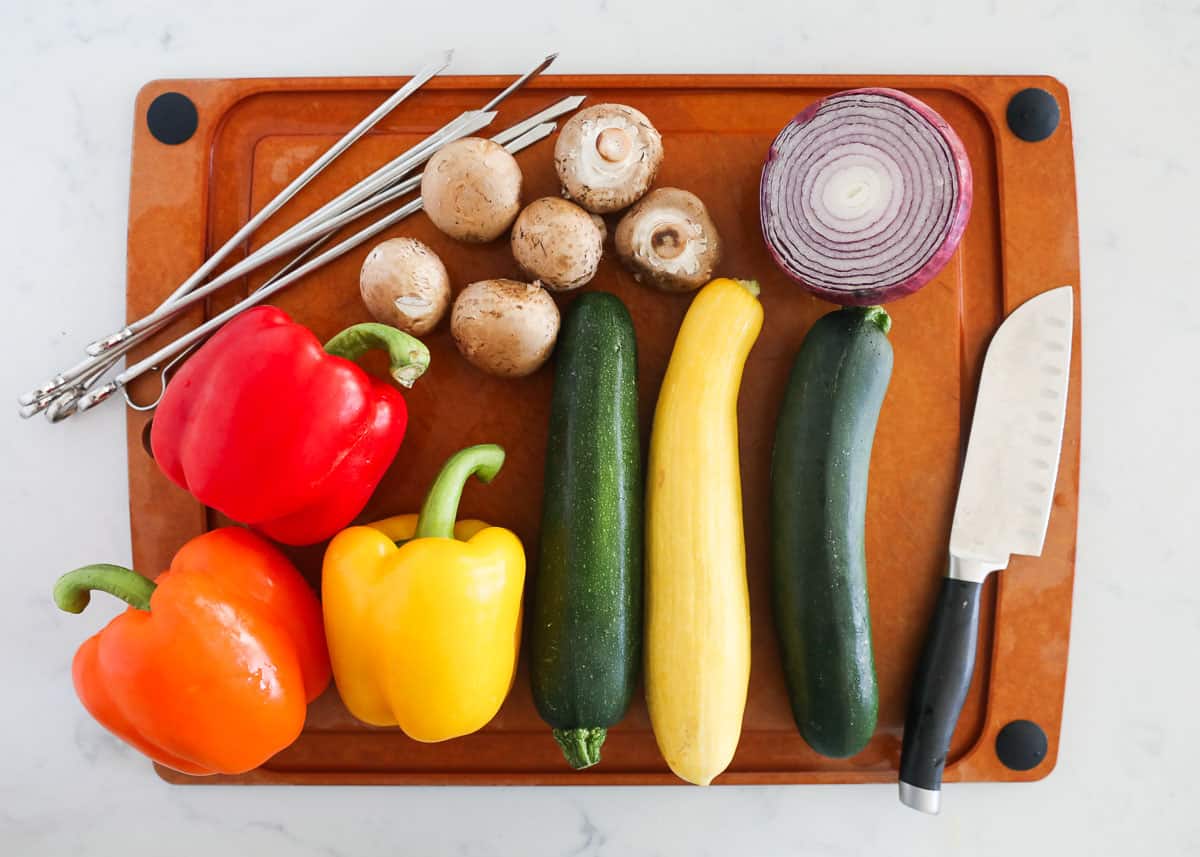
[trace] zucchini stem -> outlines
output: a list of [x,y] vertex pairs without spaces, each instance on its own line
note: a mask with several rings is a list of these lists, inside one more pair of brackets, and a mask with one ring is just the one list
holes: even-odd
[[577,771],[597,764],[600,759],[600,749],[606,737],[606,729],[598,727],[590,728],[553,729],[552,733],[570,766]]
[[889,334],[892,326],[892,322],[890,316],[882,306],[876,305],[866,307],[862,310],[865,320],[876,325],[885,336]]

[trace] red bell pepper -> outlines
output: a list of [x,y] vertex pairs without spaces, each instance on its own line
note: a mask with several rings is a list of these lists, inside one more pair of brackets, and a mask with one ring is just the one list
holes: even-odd
[[152,422],[151,445],[156,462],[167,476],[206,505],[281,542],[294,545],[318,543],[347,526],[366,503],[399,449],[407,425],[407,409],[401,393],[386,383],[371,377],[352,361],[371,348],[388,349],[393,379],[407,387],[426,370],[430,352],[416,338],[381,324],[359,324],[335,336],[324,348],[309,330],[291,321],[282,310],[265,306],[248,310],[225,325],[184,364],[169,384]]
[[80,646],[73,661],[73,677],[79,699],[100,724],[159,763],[190,775],[239,774],[258,766],[295,741],[304,724],[307,705],[329,685],[330,669],[319,604],[314,592],[283,554],[263,538],[240,528],[230,527],[211,531],[188,542],[177,552],[169,569],[153,582],[129,569],[108,565],[87,566],[64,575],[53,589],[59,608],[77,614],[88,605],[91,590],[107,591],[131,606]]

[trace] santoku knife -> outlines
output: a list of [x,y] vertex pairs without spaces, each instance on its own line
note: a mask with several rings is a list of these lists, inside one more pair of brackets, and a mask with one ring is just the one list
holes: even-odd
[[990,572],[1006,568],[1012,554],[1038,556],[1042,551],[1054,493],[1066,407],[1073,322],[1073,289],[1068,285],[1045,292],[1023,304],[1000,325],[986,353],[951,532],[949,564],[912,686],[903,739],[899,781],[900,801],[920,811],[936,814],[940,807],[940,785],[951,738],[967,694],[974,666],[981,585]]

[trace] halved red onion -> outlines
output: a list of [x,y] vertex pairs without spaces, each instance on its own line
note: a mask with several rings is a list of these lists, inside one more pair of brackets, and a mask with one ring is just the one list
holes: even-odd
[[972,203],[971,167],[962,141],[940,115],[915,97],[887,88],[868,88],[836,93],[809,106],[781,131],[770,148],[760,183],[760,213],[763,235],[776,262],[788,276],[807,289],[836,304],[861,306],[886,302],[918,290],[945,266],[963,235]]

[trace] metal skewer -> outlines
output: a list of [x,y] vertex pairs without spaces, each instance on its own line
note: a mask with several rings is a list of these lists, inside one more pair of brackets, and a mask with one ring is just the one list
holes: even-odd
[[[128,383],[208,336],[229,320],[296,281],[377,235],[421,209],[423,200],[417,198],[287,274],[255,292],[236,305],[218,315],[120,373],[111,381],[87,394],[78,400],[75,411],[82,412],[90,409],[125,387]],[[504,147],[511,153],[515,153],[548,136],[556,129],[556,123],[544,123],[528,131]]]
[[[306,185],[396,107],[432,78],[449,66],[453,56],[453,50],[446,50],[440,59],[425,66],[404,85],[355,126],[308,167],[250,219],[166,299],[169,303],[184,294],[214,270],[225,257],[244,241]],[[101,353],[114,343],[113,336],[88,345],[86,351],[93,355]]]
[[[323,220],[317,219],[312,215],[303,219],[263,247],[257,252],[262,252],[277,245],[285,245],[290,248],[305,243],[312,238],[334,230],[371,211],[416,189],[421,184],[421,174],[407,178],[393,178],[391,185],[382,185],[370,196],[360,194],[342,195],[354,201],[354,205],[329,209],[337,212]],[[491,141],[504,145],[516,139],[532,128],[555,119],[578,108],[587,96],[577,95],[564,98],[520,122],[492,136]]]
[[558,55],[557,51],[545,57],[539,65],[519,77],[487,103],[481,110],[493,110],[506,98],[529,81],[543,72],[557,59]]
[[[479,130],[482,111],[468,111],[310,215],[201,288],[202,294],[194,298],[196,282],[205,269],[211,270],[214,259],[210,259],[151,314],[112,335],[88,346],[90,357],[56,375],[52,380],[19,398],[21,416],[28,417],[55,404],[54,415],[68,414],[60,407],[64,398],[71,403],[97,382],[121,356],[187,306],[254,269],[321,234],[329,234],[351,220],[406,193],[412,180],[400,181],[405,174],[426,161],[442,144]],[[222,255],[241,237],[272,213],[385,113],[386,102],[302,174],[217,252]],[[553,118],[577,107],[583,96],[568,98],[492,138],[503,144],[544,118]],[[544,71],[558,56],[551,54],[491,99],[483,110],[490,110],[532,78]],[[404,88],[388,101],[399,101]]]
[[[170,320],[164,320],[158,326],[128,340],[111,351],[116,352],[105,356],[100,366],[84,380],[53,397],[37,410],[44,410],[48,421],[57,423],[76,413],[78,400],[130,350],[164,326]],[[168,376],[188,354],[201,343],[196,342],[183,350],[160,370],[161,388],[154,401],[143,404],[135,403],[125,388],[121,390],[128,406],[134,410],[144,412],[156,408],[165,392]],[[256,291],[271,284],[294,269],[333,237],[331,233],[313,243],[296,256],[255,290]]]
[[[296,226],[261,248],[233,269],[205,286],[184,296],[171,307],[172,312],[161,314],[152,325],[137,325],[133,336],[99,357],[91,359],[96,363],[71,386],[21,409],[21,415],[26,418],[44,410],[49,421],[58,422],[75,413],[77,401],[130,350],[166,325],[177,314],[204,297],[218,286],[229,282],[288,250],[319,238],[259,288],[263,288],[291,270],[305,258],[329,240],[337,230],[346,224],[416,189],[422,178],[418,175],[403,180],[337,216],[289,239],[279,252],[260,258],[260,254],[289,236]],[[578,95],[563,98],[540,111],[492,136],[494,142],[504,146],[537,126],[577,109],[587,97]],[[148,410],[157,405],[158,399],[147,405],[138,405],[122,390],[130,407],[139,410]],[[164,374],[181,358],[176,358],[162,370]]]
[[[443,52],[439,59],[423,67],[411,79],[360,122],[315,161],[245,224],[170,295],[163,303],[168,303],[187,292],[211,273],[221,261],[318,174],[392,110],[450,64],[453,56],[452,49]],[[29,406],[50,396],[58,390],[90,372],[92,365],[83,362],[56,376],[46,383],[19,397],[20,406]],[[91,344],[85,349],[91,357],[101,354],[131,336],[123,330]]]
[[[156,330],[183,309],[264,264],[299,246],[299,242],[284,242],[297,227],[294,226],[205,285],[168,298],[149,314],[125,327],[120,331],[88,346],[89,356],[58,374],[48,383],[20,398],[20,416],[29,417],[43,409],[67,387],[80,392],[90,388],[97,378],[95,370],[99,366],[111,366],[115,361],[109,357],[118,358],[137,343],[140,334]],[[421,164],[441,145],[479,130],[493,120],[495,112],[468,111],[393,161],[409,170]],[[92,354],[97,344],[104,344],[103,349]]]
[[[140,404],[133,401],[127,388],[123,388],[121,392],[128,406],[135,411],[144,412],[154,410],[161,401],[165,393],[170,374],[190,352],[196,349],[201,343],[197,341],[181,351],[164,366],[160,372],[161,385],[157,395],[150,403]],[[295,269],[306,259],[332,238],[331,232],[310,245],[294,257],[276,273],[252,291],[256,292],[274,283]]]
[[[420,176],[404,177],[446,143],[471,134],[488,124],[495,114],[486,112],[550,65],[558,55],[552,54],[492,98],[482,111],[468,111],[270,241],[213,280],[196,289],[197,278],[206,267],[211,271],[211,258],[152,313],[93,346],[107,345],[103,350],[58,375],[44,386],[21,397],[21,416],[28,417],[42,410],[55,423],[110,396],[112,383],[88,398],[85,407],[77,407],[84,396],[127,352],[158,331],[180,313],[222,287],[283,254],[316,241],[259,288],[271,287],[348,223],[412,191],[420,184]],[[261,223],[386,112],[382,105],[290,184],[217,252],[225,254],[235,241]],[[584,96],[567,97],[491,138],[502,145],[520,141],[516,151],[532,142],[525,132],[578,107]],[[355,245],[345,242],[320,258],[323,263],[349,250]],[[131,407],[150,408],[131,401],[123,386],[134,378],[122,372],[123,383],[118,385]],[[361,241],[371,237],[366,229],[354,237]],[[166,373],[179,360],[178,356],[162,370]],[[388,99],[400,101],[403,89]],[[139,374],[158,367],[149,364]],[[406,218],[411,211],[392,215]],[[305,266],[305,274],[316,266]]]
[[[333,216],[385,189],[408,173],[412,167],[399,164],[399,158],[380,168],[357,184],[323,206],[305,217],[291,228],[295,230],[302,230]],[[547,56],[536,66],[519,77],[482,107],[479,112],[494,111],[506,98],[550,66],[557,57],[556,53]],[[437,147],[433,147],[417,162],[422,164],[433,154]],[[468,115],[469,111],[459,116],[460,120]],[[539,124],[533,121],[528,127]]]
[[[421,176],[417,175],[378,190],[371,197],[356,193],[347,197],[356,203],[314,224],[311,216],[302,220],[251,255],[205,285],[195,289],[175,302],[129,325],[127,329],[134,333],[139,333],[183,310],[263,264],[339,229],[356,219],[414,190],[420,185]],[[493,136],[492,141],[505,145],[535,127],[575,109],[585,100],[585,96],[570,96]],[[460,128],[450,139],[467,136],[489,123],[496,114],[492,112],[469,111],[461,116],[478,120]],[[422,164],[428,156],[420,157]]]
[[[307,218],[289,229],[203,286],[199,286],[129,325],[119,335],[126,338],[149,328],[185,309],[264,264],[304,245],[314,237],[336,230],[355,218],[346,216],[346,211],[354,211],[350,208],[317,222],[315,226],[310,224],[307,233],[302,227],[306,225]],[[437,146],[475,133],[492,122],[496,112],[468,111],[427,140],[435,140]],[[420,152],[405,159],[405,173],[422,163],[436,151],[436,146],[431,144]],[[354,193],[354,202],[366,199],[372,194]]]
[[[384,189],[430,158],[440,147],[453,140],[470,135],[488,125],[495,115],[495,108],[510,95],[550,66],[557,57],[557,53],[546,56],[536,67],[526,72],[497,94],[481,110],[465,112],[409,150],[378,169],[369,176],[301,220],[267,245],[277,247],[280,240],[341,213]],[[93,356],[108,349],[106,343],[118,342],[139,330],[136,322],[118,333],[88,345],[86,351]],[[288,195],[275,206],[275,211],[307,182],[303,174],[282,193]],[[182,286],[159,307],[163,310],[191,289]],[[224,283],[233,281],[250,269],[242,268],[237,274],[226,273]],[[264,262],[286,253],[285,249],[272,256],[263,257]],[[333,157],[349,146],[347,142]],[[370,115],[360,126],[371,120]],[[319,160],[310,169],[319,165]],[[242,228],[247,231],[248,224]]]

